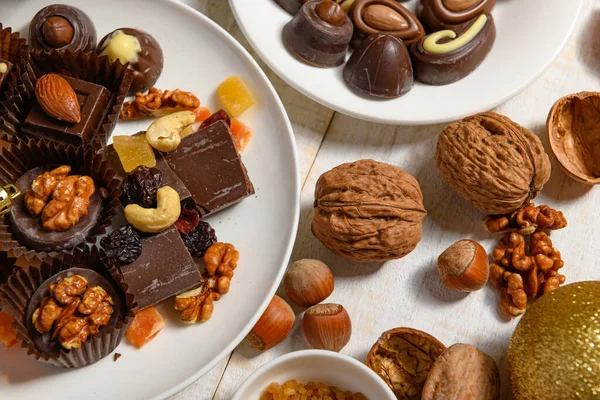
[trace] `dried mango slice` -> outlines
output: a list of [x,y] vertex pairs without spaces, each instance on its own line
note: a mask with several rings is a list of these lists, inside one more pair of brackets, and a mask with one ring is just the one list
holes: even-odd
[[138,312],[137,312],[133,321],[126,332],[126,336],[129,342],[139,349],[155,337],[165,326],[165,322],[163,318],[154,307],[150,307]]
[[150,168],[156,166],[156,159],[152,148],[143,134],[139,136],[117,136],[113,137],[113,145],[118,155],[125,172],[131,172],[137,167],[143,165]]
[[238,120],[234,119],[231,123],[231,127],[230,127],[234,140],[235,146],[238,152],[238,153],[242,153],[246,147],[252,135],[252,131],[249,127]]
[[221,83],[218,88],[218,95],[221,101],[231,116],[235,118],[239,116],[254,105],[254,101],[250,93],[242,80],[236,76],[231,76]]

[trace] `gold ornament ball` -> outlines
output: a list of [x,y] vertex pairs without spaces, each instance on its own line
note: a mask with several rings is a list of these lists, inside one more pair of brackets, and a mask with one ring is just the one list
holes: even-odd
[[600,281],[588,281],[570,284],[559,288],[543,296],[534,303],[520,320],[513,334],[508,350],[508,363],[512,389],[515,400],[600,399]]

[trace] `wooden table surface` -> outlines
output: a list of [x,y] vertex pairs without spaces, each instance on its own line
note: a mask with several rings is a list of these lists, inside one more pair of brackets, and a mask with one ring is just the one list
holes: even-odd
[[[291,261],[303,258],[318,258],[330,266],[335,276],[335,291],[327,301],[343,304],[350,314],[353,324],[352,340],[341,352],[364,362],[369,349],[381,332],[394,327],[405,326],[423,330],[433,335],[448,346],[457,342],[471,343],[491,355],[501,370],[503,399],[511,399],[507,373],[506,350],[517,321],[505,322],[497,311],[497,293],[489,286],[467,296],[454,293],[441,284],[435,265],[438,255],[458,239],[471,238],[480,241],[489,252],[500,237],[486,233],[480,224],[483,215],[449,188],[434,168],[433,159],[437,138],[444,125],[417,127],[390,126],[366,122],[338,113],[303,96],[273,73],[255,54],[238,27],[226,0],[181,0],[205,14],[233,35],[255,57],[270,79],[282,100],[293,126],[298,147],[302,178],[301,209],[299,229]],[[400,260],[384,263],[358,264],[339,258],[325,248],[310,232],[314,188],[319,175],[339,164],[369,158],[399,166],[414,175],[421,185],[428,214],[423,224],[423,239],[412,253]],[[586,0],[574,35],[553,65],[527,89],[495,110],[507,116],[538,134],[548,151],[544,122],[552,105],[559,97],[575,92],[600,90],[600,0]],[[563,210],[570,224],[567,228],[552,234],[553,242],[563,255],[567,282],[600,279],[597,257],[600,252],[600,242],[593,236],[599,221],[600,188],[579,184],[566,176],[552,159],[552,176],[535,203],[548,205]],[[297,315],[296,324],[291,334],[283,343],[264,353],[257,352],[245,341],[202,378],[170,399],[174,400],[230,399],[242,382],[257,368],[283,354],[306,348],[299,327],[303,309],[293,308]],[[278,294],[287,299],[280,287]]]

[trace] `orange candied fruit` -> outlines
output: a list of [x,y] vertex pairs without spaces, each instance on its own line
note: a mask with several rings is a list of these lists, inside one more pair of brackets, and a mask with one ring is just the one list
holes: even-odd
[[254,105],[254,101],[250,93],[242,80],[236,76],[231,76],[221,83],[218,87],[218,95],[222,103],[233,118],[238,117],[248,109]]
[[242,153],[246,147],[252,135],[252,131],[248,126],[236,119],[231,121],[231,127],[230,127],[234,140],[236,149],[240,153]]
[[139,349],[154,338],[164,327],[166,323],[163,318],[154,307],[149,307],[136,313],[133,321],[127,330],[126,335],[127,338],[130,343]]
[[17,343],[16,336],[16,332],[12,329],[11,325],[14,320],[6,313],[0,310],[0,343],[8,350],[15,346]]
[[330,386],[324,383],[310,381],[305,385],[295,380],[288,380],[282,385],[275,382],[271,383],[267,388],[265,392],[261,395],[260,400],[350,400],[369,400],[361,393],[354,393],[340,389],[334,386]]
[[195,122],[202,122],[208,118],[212,115],[209,108],[204,106],[200,106],[192,111],[194,112],[194,113],[196,117]]
[[125,172],[131,172],[137,167],[143,165],[150,168],[156,166],[156,159],[152,148],[143,134],[138,136],[117,136],[113,137],[113,142],[114,148],[118,155]]

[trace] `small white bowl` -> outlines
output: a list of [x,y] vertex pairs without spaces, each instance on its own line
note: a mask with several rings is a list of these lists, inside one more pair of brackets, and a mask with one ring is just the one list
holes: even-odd
[[329,351],[319,350],[304,350],[290,353],[280,357],[266,364],[257,370],[247,379],[233,396],[232,400],[258,400],[272,381],[282,384],[288,380],[295,379],[305,384],[309,381],[316,381],[335,386],[343,390],[355,392],[360,392],[370,400],[396,400],[395,395],[382,379],[365,365],[348,356]]

